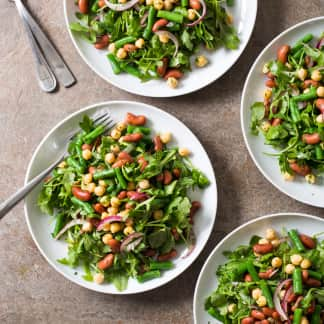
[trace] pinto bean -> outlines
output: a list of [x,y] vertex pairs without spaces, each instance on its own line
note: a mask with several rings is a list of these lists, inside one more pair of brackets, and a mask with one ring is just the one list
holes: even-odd
[[162,261],[166,261],[171,259],[177,256],[177,251],[174,249],[173,248],[170,252],[163,254],[159,255],[157,259],[162,262]]
[[156,176],[156,181],[159,182],[163,182],[164,178],[164,174],[162,173]]
[[138,162],[140,165],[140,171],[143,172],[148,164],[148,163],[145,159],[144,157],[140,157],[138,160]]
[[112,252],[114,253],[118,253],[120,250],[120,245],[121,245],[120,241],[119,241],[115,239],[110,239],[110,241],[109,239],[107,243],[110,247]]
[[265,83],[266,86],[270,88],[273,88],[277,86],[275,85],[277,85],[275,80],[273,79],[267,79]]
[[253,251],[258,254],[263,254],[270,253],[273,249],[273,245],[271,243],[268,243],[264,244],[255,244],[253,247]]
[[90,174],[94,174],[96,172],[96,168],[94,166],[90,166],[88,169],[88,171]]
[[99,214],[103,213],[105,210],[104,206],[102,205],[103,204],[97,203],[93,205],[94,210]]
[[312,287],[321,287],[321,281],[313,278],[308,278],[305,283],[307,286]]
[[272,317],[272,315],[274,311],[274,309],[267,307],[262,307],[262,312],[265,316],[270,317]]
[[259,274],[258,274],[261,279],[267,279],[271,278],[272,274],[273,276],[274,269],[272,268],[268,269],[267,271],[263,272],[259,272]]
[[294,302],[297,298],[299,296],[295,295],[292,291],[291,293],[288,297],[287,295],[287,302],[289,303]]
[[201,207],[201,203],[198,201],[193,201],[191,204],[190,212],[189,217],[189,223],[192,224],[194,223],[193,219],[196,213]]
[[251,316],[256,319],[261,320],[265,319],[265,316],[261,311],[257,310],[252,310],[251,312]]
[[251,317],[246,317],[241,320],[241,324],[253,324],[254,323],[254,319]]
[[132,156],[126,152],[124,151],[120,152],[118,155],[118,159],[121,160],[128,160],[130,162],[134,161],[133,160]]
[[135,115],[129,112],[128,112],[126,116],[126,120],[125,120],[127,124],[138,126],[143,126],[146,122],[146,117],[142,115]]
[[165,19],[159,19],[153,24],[152,31],[152,32],[156,32],[157,31],[161,28],[165,26],[169,23],[169,21]]
[[112,165],[112,168],[119,168],[126,164],[130,162],[130,161],[126,159],[122,159],[120,160],[119,160]]
[[154,146],[154,150],[157,152],[162,150],[163,146],[160,136],[159,137],[158,135],[154,137],[153,140]]
[[303,234],[299,234],[299,237],[304,246],[309,249],[314,249],[316,247],[316,243],[314,239],[307,235]]
[[311,172],[311,170],[309,166],[305,164],[303,165],[299,165],[295,162],[289,164],[290,167],[293,171],[302,176],[305,176]]
[[106,5],[104,0],[99,0],[98,2],[98,6],[101,8],[105,6]]
[[123,190],[125,191],[121,191],[118,195],[118,197],[117,195],[118,199],[123,199],[127,197],[127,191]]
[[321,112],[322,113],[324,114],[324,98],[320,98],[316,100],[316,106]]
[[306,282],[308,280],[309,276],[309,272],[307,270],[303,270],[302,273],[302,278],[303,282]]
[[162,65],[157,67],[157,73],[160,75],[158,76],[164,77],[165,74],[168,66],[169,60],[169,59],[165,57],[165,58],[162,59]]
[[125,51],[129,53],[133,52],[137,50],[137,47],[133,44],[125,44],[123,47]]
[[252,282],[253,280],[250,274],[248,272],[246,275],[245,273],[244,280],[246,282]]
[[108,35],[104,35],[99,39],[98,39],[94,45],[96,49],[104,49],[108,46],[109,42],[109,37]]
[[89,201],[91,198],[91,194],[90,192],[86,190],[82,190],[81,188],[74,186],[73,186],[71,191],[72,191],[73,196],[74,196],[80,200],[83,201]]
[[277,126],[281,124],[282,120],[279,118],[274,118],[271,123],[272,126]]
[[303,142],[307,143],[305,144],[312,144],[310,145],[317,144],[322,141],[321,140],[319,133],[315,133],[311,134],[303,134],[302,138]]
[[104,270],[112,266],[114,261],[114,254],[110,253],[106,255],[102,260],[97,263],[97,267],[101,270]]
[[181,174],[181,169],[177,168],[174,168],[172,171],[172,172],[175,177],[176,178],[180,178]]
[[136,142],[140,141],[143,137],[143,134],[141,133],[131,133],[133,134],[128,134],[123,136],[122,139],[123,141],[128,142]]
[[167,185],[171,183],[173,177],[172,176],[171,172],[168,170],[164,170],[163,174],[164,178],[163,176],[163,181],[164,185]]
[[285,64],[287,61],[288,54],[290,50],[290,46],[286,45],[283,45],[278,49],[277,54],[277,59],[283,64]]
[[88,144],[83,144],[81,147],[82,150],[87,150],[85,149],[92,150],[92,146]]
[[201,8],[201,4],[200,1],[196,0],[189,0],[189,4],[191,8],[197,10],[198,12]]
[[164,76],[165,79],[169,79],[167,78],[173,77],[177,79],[181,78],[183,75],[183,73],[178,69],[169,69]]
[[274,319],[279,320],[280,318],[280,314],[276,311],[275,310],[272,314],[272,316]]
[[308,88],[312,86],[317,88],[319,86],[319,82],[317,81],[315,81],[311,79],[308,79],[304,81],[302,86],[304,89]]
[[79,9],[82,14],[87,14],[88,12],[88,4],[89,6],[88,0],[78,0],[78,5]]

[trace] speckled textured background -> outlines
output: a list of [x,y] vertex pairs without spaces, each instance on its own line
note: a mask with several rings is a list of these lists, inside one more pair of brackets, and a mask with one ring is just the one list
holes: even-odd
[[[24,218],[23,205],[19,205],[0,222],[0,323],[38,323],[120,323],[192,323],[192,302],[195,282],[203,262],[219,240],[232,229],[248,220],[267,213],[286,211],[305,212],[320,216],[324,215],[322,210],[301,204],[283,195],[265,180],[253,164],[244,145],[240,127],[239,110],[241,92],[248,70],[260,51],[274,36],[297,22],[324,14],[324,0],[260,0],[256,26],[249,45],[235,66],[221,79],[197,93],[173,99],[153,99],[134,96],[109,85],[97,76],[84,64],[71,43],[64,22],[62,0],[46,1],[29,0],[28,5],[58,47],[77,78],[79,83],[70,89],[61,88],[58,92],[50,95],[41,92],[34,78],[34,68],[31,54],[23,28],[13,4],[5,0],[0,0],[0,127],[1,131],[0,152],[0,201],[5,199],[22,185],[28,162],[34,150],[45,134],[60,120],[81,107],[100,101],[120,99],[137,100],[157,106],[173,114],[191,128],[205,146],[213,163],[218,182],[219,202],[216,225],[205,250],[194,264],[180,277],[158,290],[140,295],[128,296],[108,296],[89,291],[69,282],[50,267],[39,253],[28,232]],[[199,119],[196,113],[199,104]]]

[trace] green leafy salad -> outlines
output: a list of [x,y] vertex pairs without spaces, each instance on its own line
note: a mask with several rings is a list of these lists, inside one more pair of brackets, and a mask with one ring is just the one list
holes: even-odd
[[[107,57],[115,74],[125,72],[146,81],[151,79],[164,78],[170,87],[175,88],[183,74],[191,69],[190,57],[199,51],[199,47],[204,46],[210,50],[215,50],[221,46],[231,50],[237,49],[239,45],[239,39],[236,31],[232,24],[233,17],[226,12],[225,3],[230,6],[234,5],[234,0],[129,0],[80,0],[76,2],[80,11],[76,13],[79,22],[70,23],[70,29],[95,46],[98,50],[109,49]],[[203,67],[209,62],[204,55],[198,55],[195,59],[196,67]]]
[[193,228],[194,214],[201,206],[200,201],[191,201],[186,191],[196,188],[204,188],[209,185],[209,180],[196,168],[191,163],[188,157],[190,153],[187,148],[168,148],[166,144],[171,141],[171,133],[165,133],[153,136],[150,128],[145,126],[146,117],[127,113],[126,120],[117,124],[107,136],[104,125],[96,124],[86,115],[80,125],[82,131],[72,139],[68,149],[69,154],[58,166],[44,184],[38,199],[38,205],[44,213],[54,215],[55,225],[52,235],[55,240],[64,236],[68,246],[67,257],[57,261],[70,267],[83,266],[85,272],[84,279],[98,284],[111,282],[120,290],[126,289],[130,276],[141,282],[160,277],[162,270],[167,270],[173,267],[172,259],[177,256],[176,245],[183,243],[188,247],[187,256],[193,250],[195,243]]
[[324,172],[324,33],[319,39],[315,40],[313,34],[307,34],[291,47],[287,45],[283,45],[278,48],[276,59],[266,63],[263,68],[263,73],[267,75],[265,83],[267,88],[264,94],[264,102],[254,102],[251,108],[251,132],[257,136],[261,131],[265,139],[265,144],[270,145],[279,150],[279,152],[271,155],[278,157],[279,165],[285,179],[293,180],[295,174],[304,176],[307,182],[314,184],[317,176]]
[[229,260],[224,264],[219,266],[216,273],[218,281],[217,289],[205,300],[205,309],[211,316],[224,323],[251,324],[255,323],[264,324],[278,323],[295,324],[319,324],[324,322],[324,287],[323,283],[324,269],[324,242],[299,232],[295,228],[287,231],[283,228],[281,238],[273,229],[268,228],[265,237],[253,236],[250,241],[249,245],[242,245],[231,251],[223,252]]

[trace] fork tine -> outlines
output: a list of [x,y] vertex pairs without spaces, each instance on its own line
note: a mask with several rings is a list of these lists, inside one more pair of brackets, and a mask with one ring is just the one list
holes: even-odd
[[94,122],[95,127],[96,126],[103,125],[105,122],[110,120],[111,118],[109,115],[108,116],[104,116],[100,117],[100,119],[98,121]]
[[101,120],[105,117],[110,117],[110,113],[109,111],[107,112],[107,111],[98,116],[94,119],[93,120],[94,124],[98,123]]

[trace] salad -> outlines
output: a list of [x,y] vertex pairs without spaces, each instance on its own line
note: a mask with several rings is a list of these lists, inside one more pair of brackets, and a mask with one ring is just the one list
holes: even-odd
[[195,237],[193,230],[194,215],[201,206],[200,201],[191,201],[188,195],[188,190],[196,188],[204,188],[209,185],[208,179],[196,168],[191,163],[188,157],[190,153],[187,148],[166,147],[172,138],[170,133],[152,136],[152,130],[146,126],[146,117],[127,113],[125,121],[117,123],[107,136],[103,126],[94,124],[93,120],[85,115],[80,125],[82,130],[69,144],[68,155],[58,166],[50,177],[44,183],[38,199],[38,205],[44,213],[54,215],[55,225],[52,235],[55,240],[65,237],[68,247],[67,257],[57,261],[72,267],[82,265],[85,272],[84,279],[99,284],[106,282],[114,284],[118,290],[125,290],[130,276],[141,282],[160,277],[162,271],[171,269],[173,265],[172,259],[177,256],[176,247],[183,242],[188,247],[187,256],[194,249]]
[[324,172],[324,33],[319,39],[315,40],[313,34],[307,34],[291,47],[285,44],[280,47],[277,52],[277,58],[265,64],[262,71],[267,77],[265,82],[266,88],[263,102],[255,102],[251,107],[251,132],[256,135],[262,132],[266,144],[278,149],[278,153],[268,155],[277,156],[281,172],[286,180],[293,180],[296,174],[305,177],[306,181],[312,184],[316,183],[316,175]]
[[265,324],[272,323],[315,324],[323,323],[324,295],[323,275],[324,271],[324,241],[320,241],[315,237],[311,237],[293,229],[287,231],[283,229],[283,236],[279,237],[273,228],[266,229],[265,237],[253,236],[250,241],[249,245],[238,246],[235,250],[223,253],[229,260],[217,269],[218,287],[205,301],[205,307],[209,314],[224,323],[235,323],[250,324],[254,323]]
[[[79,11],[76,15],[80,22],[70,23],[70,29],[92,44],[99,50],[108,49],[109,53],[107,57],[113,72],[117,74],[124,72],[139,78],[143,81],[160,78],[164,78],[172,89],[178,86],[178,80],[183,76],[184,72],[191,70],[190,57],[198,52],[199,48],[203,46],[210,50],[215,50],[220,47],[224,47],[228,49],[237,49],[239,45],[239,40],[237,33],[232,24],[233,20],[232,16],[227,13],[224,0],[113,0],[77,0]],[[203,67],[207,65],[208,61],[204,55],[197,55],[195,61],[196,67]],[[228,6],[234,5],[234,0],[226,0]]]

